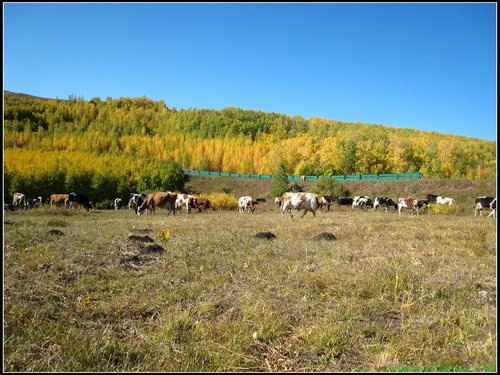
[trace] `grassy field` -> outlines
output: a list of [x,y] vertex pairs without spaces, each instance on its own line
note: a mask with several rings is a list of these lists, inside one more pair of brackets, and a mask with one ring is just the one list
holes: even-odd
[[[254,215],[231,211],[215,211],[167,216],[164,211],[138,217],[129,211],[91,211],[44,208],[4,213],[4,371],[167,371],[176,372],[225,371],[327,371],[450,371],[496,371],[496,218],[475,217],[469,200],[480,193],[495,194],[495,182],[471,190],[468,184],[452,191],[468,200],[460,211],[416,216],[391,212],[376,212],[336,208],[329,212],[282,218],[273,204],[259,205]],[[437,187],[425,185],[386,186],[394,195],[432,193],[443,194]],[[217,180],[218,189],[263,195],[266,187],[242,186]],[[189,185],[197,193],[214,190],[211,179]],[[274,233],[275,239],[255,238],[258,231]],[[335,234],[336,240],[314,240],[321,233]],[[365,186],[358,190],[371,194]]]

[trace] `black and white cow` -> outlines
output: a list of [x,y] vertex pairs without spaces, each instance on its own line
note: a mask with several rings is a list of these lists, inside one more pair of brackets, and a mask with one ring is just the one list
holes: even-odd
[[89,199],[87,194],[71,192],[68,196],[68,202],[70,207],[74,208],[76,204],[80,204],[88,211],[89,211],[91,207]]
[[337,203],[336,201],[337,206],[349,206],[353,204],[353,198],[347,197],[341,197],[343,198],[338,198]]
[[488,217],[493,216],[495,219],[496,217],[496,201],[497,203],[496,196],[495,198],[490,204],[491,213],[488,216]]
[[387,212],[390,207],[394,207],[396,211],[397,209],[398,211],[398,204],[395,203],[391,198],[385,197],[377,197],[374,202],[373,205],[373,212],[378,211],[378,207],[380,206],[385,207],[385,211]]
[[438,195],[431,194],[427,194],[426,196],[426,200],[430,203],[436,203],[437,201]]
[[494,212],[493,216],[496,217],[496,197],[483,196],[477,197],[476,196],[475,203],[475,216],[476,218],[478,211],[481,217],[484,214],[482,213],[483,209],[491,209],[493,213],[493,210],[491,206],[491,205],[494,201],[495,210],[495,214]]
[[115,210],[119,210],[122,207],[123,203],[122,199],[120,198],[116,198],[113,203],[113,207]]
[[373,202],[371,200],[368,196],[355,196],[352,203],[352,208],[359,206],[362,210],[363,209],[366,207],[371,207],[373,206]]
[[130,209],[134,209],[136,214],[139,214],[139,207],[143,204],[145,197],[146,199],[146,194],[130,193],[130,197],[128,205],[129,210]]

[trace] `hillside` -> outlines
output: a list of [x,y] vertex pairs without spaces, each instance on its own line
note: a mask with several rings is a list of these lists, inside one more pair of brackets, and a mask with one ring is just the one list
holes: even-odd
[[[162,162],[169,160],[179,163],[183,169],[188,169],[255,174],[273,174],[281,161],[287,174],[316,176],[329,175],[421,172],[425,178],[496,179],[496,142],[411,129],[396,128],[378,124],[353,123],[319,118],[310,118],[229,107],[221,110],[201,109],[178,110],[167,106],[165,102],[146,98],[92,99],[87,101],[73,96],[66,100],[37,98],[30,95],[4,92],[4,158],[6,170],[24,179],[29,179],[43,170],[49,176],[62,172],[64,180],[74,170],[73,165],[84,165],[88,170],[81,172],[91,177],[102,174],[133,186],[137,184],[137,178],[132,177],[142,170],[145,162],[154,170],[162,169]],[[51,181],[41,181],[45,185]]]

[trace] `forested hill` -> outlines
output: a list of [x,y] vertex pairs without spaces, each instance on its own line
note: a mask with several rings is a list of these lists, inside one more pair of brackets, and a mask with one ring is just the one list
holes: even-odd
[[61,174],[76,166],[90,174],[100,173],[102,168],[121,179],[126,177],[132,185],[143,163],[147,162],[150,167],[166,161],[175,161],[184,168],[250,174],[271,174],[275,172],[278,162],[282,162],[288,175],[321,175],[420,172],[427,178],[496,179],[496,142],[478,139],[410,129],[395,128],[377,124],[352,123],[319,118],[305,119],[301,117],[228,107],[221,110],[205,109],[178,110],[167,106],[164,101],[154,101],[146,97],[134,98],[105,99],[95,98],[88,100],[71,96],[67,100],[39,98],[29,95],[4,91],[4,167],[9,176],[38,173],[55,167]]

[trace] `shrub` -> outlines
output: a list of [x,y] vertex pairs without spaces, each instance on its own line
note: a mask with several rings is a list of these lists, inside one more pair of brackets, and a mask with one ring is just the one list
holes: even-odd
[[462,210],[462,208],[458,205],[450,205],[452,206],[437,204],[431,204],[429,207],[428,213],[430,214],[441,215],[455,215],[459,214]]
[[215,209],[222,210],[230,210],[238,208],[238,202],[236,198],[232,195],[225,193],[212,193],[212,194],[200,196],[200,198],[205,198],[209,199],[212,203]]
[[317,181],[311,187],[311,192],[320,195],[331,195],[341,197],[348,196],[349,192],[342,183],[334,179],[330,178],[326,176],[320,176]]

